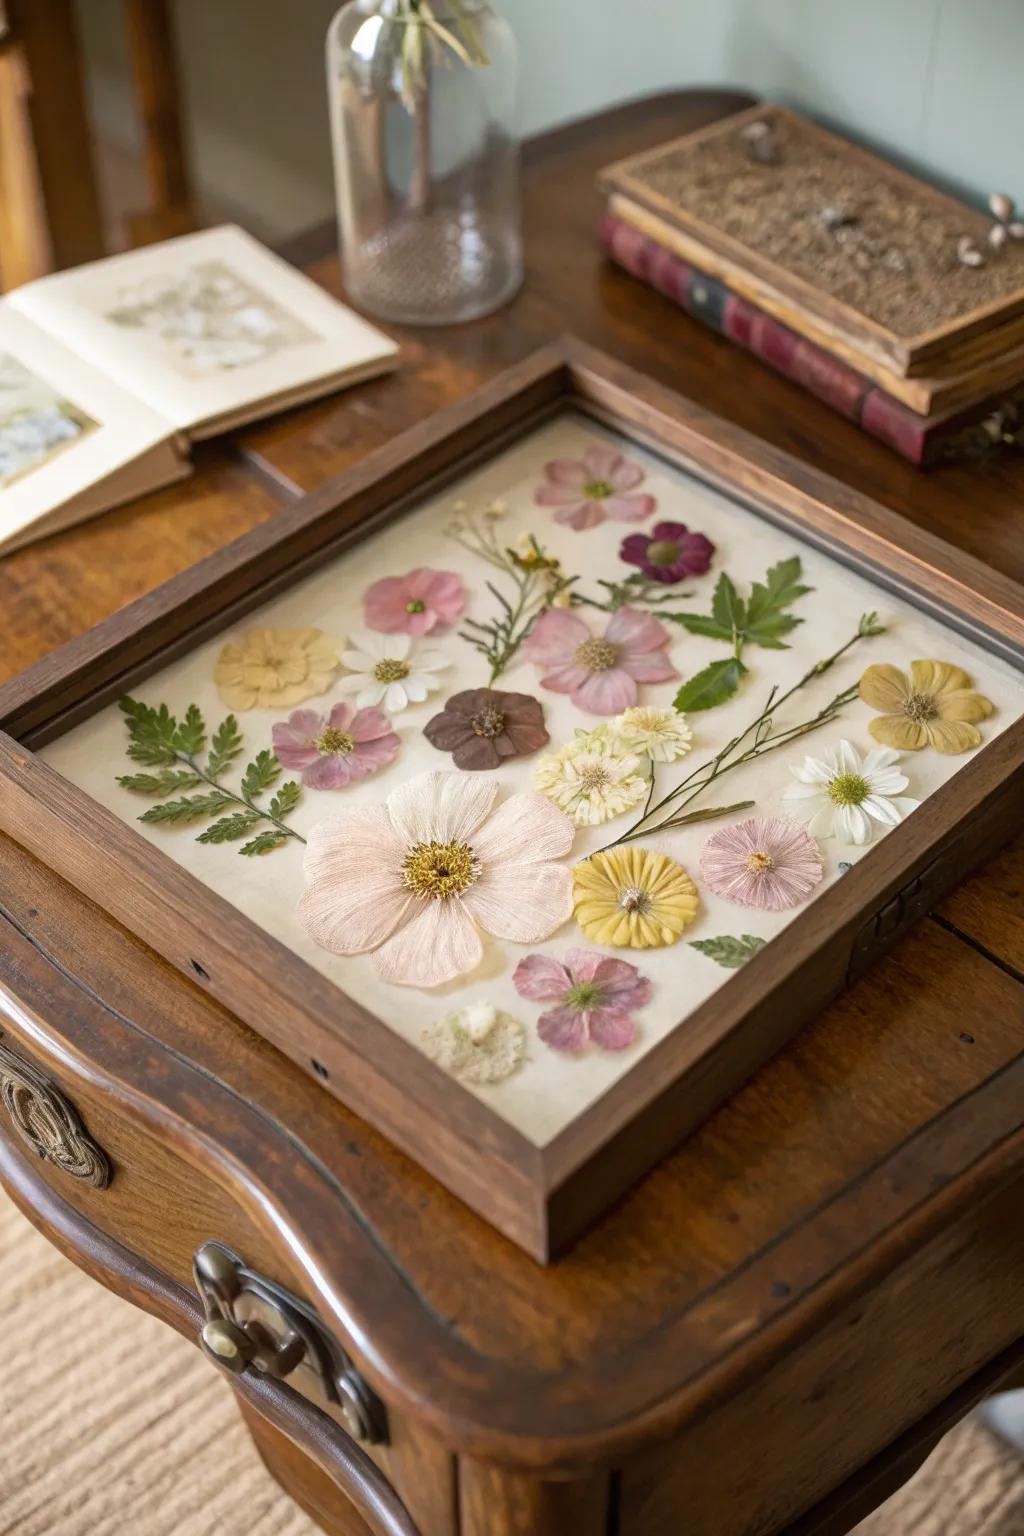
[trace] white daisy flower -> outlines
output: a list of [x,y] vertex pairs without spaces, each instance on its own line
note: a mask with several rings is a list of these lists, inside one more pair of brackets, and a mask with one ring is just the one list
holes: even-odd
[[627,750],[621,738],[610,732],[605,725],[590,732],[578,731],[572,741],[539,759],[533,774],[534,787],[570,816],[577,827],[598,825],[635,807],[646,797],[649,782],[643,758]]
[[901,755],[892,749],[873,749],[863,760],[849,741],[841,740],[834,751],[821,758],[805,757],[803,764],[790,770],[797,781],[783,792],[783,800],[794,802],[794,815],[807,822],[810,835],[821,838],[834,837],[845,844],[864,845],[871,841],[876,821],[885,827],[895,826],[920,805],[919,800],[902,796],[910,781],[895,766]]
[[635,706],[625,710],[612,724],[629,750],[648,756],[652,761],[669,763],[685,755],[692,748],[692,733],[683,714],[672,708],[659,708]]
[[424,702],[429,694],[440,689],[441,683],[436,674],[450,666],[449,657],[431,646],[418,644],[414,638],[406,634],[383,634],[361,629],[351,636],[352,649],[344,650],[341,659],[350,672],[338,681],[339,692],[356,695],[357,708],[382,706],[392,714],[402,711],[410,704]]

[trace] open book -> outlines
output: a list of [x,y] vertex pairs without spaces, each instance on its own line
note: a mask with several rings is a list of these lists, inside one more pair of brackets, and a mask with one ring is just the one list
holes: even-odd
[[381,373],[396,363],[398,346],[235,226],[222,226],[62,272],[25,285],[0,300],[0,553],[190,474],[188,443]]

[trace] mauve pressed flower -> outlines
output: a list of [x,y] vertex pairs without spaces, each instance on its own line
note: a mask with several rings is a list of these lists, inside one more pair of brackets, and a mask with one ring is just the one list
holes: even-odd
[[541,686],[555,692],[569,694],[577,707],[597,715],[614,715],[637,703],[639,682],[656,683],[674,679],[679,676],[664,652],[671,638],[660,622],[651,615],[625,605],[612,614],[602,637],[594,637],[585,622],[571,611],[550,609],[541,616],[522,647],[522,654],[542,669]]
[[573,950],[566,953],[563,963],[541,953],[529,956],[519,963],[512,979],[520,995],[531,1000],[557,1003],[556,1007],[542,1014],[538,1022],[538,1036],[552,1049],[577,1054],[592,1043],[605,1050],[616,1051],[628,1047],[635,1040],[636,1026],[632,1013],[650,1000],[652,985],[632,964],[589,951]]
[[691,576],[703,575],[708,571],[714,551],[714,545],[704,534],[691,532],[684,524],[673,522],[660,522],[648,533],[637,533],[626,536],[620,548],[620,558],[625,562],[636,566],[650,579],[667,585]]
[[784,910],[804,902],[823,877],[823,863],[817,843],[800,825],[785,818],[752,818],[719,830],[705,842],[700,858],[701,870],[707,885],[716,894],[738,904],[764,910]]
[[464,610],[467,594],[461,578],[455,573],[419,567],[403,576],[381,578],[368,588],[364,597],[365,622],[369,628],[385,633],[403,633],[420,637],[440,626],[450,626],[456,623]]
[[504,759],[532,754],[548,743],[549,735],[545,728],[542,708],[537,700],[528,695],[481,688],[459,692],[447,701],[443,710],[424,726],[424,736],[439,750],[451,753],[456,766],[469,772],[496,769]]
[[645,480],[645,472],[641,465],[629,459],[610,446],[595,444],[586,450],[580,460],[560,459],[549,462],[544,468],[545,483],[535,493],[536,505],[557,508],[555,520],[578,530],[595,526],[610,518],[626,522],[639,522],[656,510],[656,499],[649,494],[636,492],[635,488]]
[[352,781],[367,777],[394,760],[400,748],[400,740],[386,714],[375,708],[357,710],[343,702],[338,702],[326,717],[310,709],[295,710],[286,721],[276,723],[271,730],[275,755],[285,769],[301,772],[302,781],[307,787],[326,790],[342,788]]

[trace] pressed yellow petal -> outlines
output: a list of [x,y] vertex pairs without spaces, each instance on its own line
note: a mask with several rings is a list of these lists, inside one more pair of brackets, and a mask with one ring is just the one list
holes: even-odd
[[975,722],[988,717],[993,711],[994,706],[988,698],[973,690],[964,689],[944,692],[935,698],[935,702],[939,719],[947,721]]
[[910,667],[912,692],[934,696],[944,691],[967,689],[971,688],[971,680],[968,674],[961,668],[952,664],[936,660],[918,660],[912,662]]
[[953,721],[937,719],[926,723],[925,727],[930,745],[941,753],[953,755],[967,751],[980,746],[982,739],[980,733],[974,725],[963,721]]
[[868,728],[872,736],[883,745],[902,751],[917,751],[927,745],[928,737],[924,726],[904,716],[893,715],[877,716],[869,722]]
[[888,714],[897,713],[911,690],[906,674],[895,666],[888,664],[874,664],[867,668],[860,679],[858,696],[871,707]]

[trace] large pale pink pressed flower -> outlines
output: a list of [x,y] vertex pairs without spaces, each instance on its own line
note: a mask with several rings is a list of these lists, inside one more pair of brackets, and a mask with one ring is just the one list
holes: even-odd
[[571,870],[552,861],[569,852],[575,831],[569,819],[541,795],[516,793],[494,809],[498,786],[490,779],[442,771],[416,776],[392,792],[383,805],[361,808],[326,819],[310,832],[304,863],[306,887],[297,912],[311,939],[334,954],[348,956],[373,951],[376,971],[387,982],[434,987],[476,968],[483,955],[480,931],[515,943],[532,945],[553,933],[572,913]]
[[802,903],[823,877],[823,863],[817,843],[801,826],[785,818],[752,818],[717,831],[704,843],[700,860],[704,881],[713,892],[735,903],[763,910],[784,910]]
[[518,965],[512,979],[520,995],[531,1000],[557,1003],[556,1007],[542,1014],[538,1022],[538,1035],[550,1048],[576,1054],[592,1043],[610,1052],[625,1049],[635,1040],[636,1028],[633,1011],[649,1002],[652,983],[627,962],[584,950],[573,950],[566,953],[563,963],[539,953],[525,958]]
[[464,610],[467,594],[461,578],[455,573],[425,568],[418,568],[403,576],[385,577],[372,584],[364,594],[364,616],[368,627],[382,633],[402,633],[419,636],[429,633],[439,626],[450,626],[456,623]]
[[523,646],[523,655],[542,669],[541,685],[549,690],[570,695],[575,706],[597,715],[614,715],[638,703],[638,683],[657,683],[675,679],[679,675],[664,652],[670,638],[662,624],[651,615],[626,606],[613,613],[602,636],[594,637],[585,622],[570,610],[550,609],[541,616]]
[[400,740],[386,714],[375,708],[356,710],[344,701],[335,704],[327,717],[312,709],[295,710],[286,721],[277,723],[271,728],[274,753],[285,769],[301,771],[302,782],[308,787],[319,789],[336,789],[368,776],[394,760],[400,748]]
[[656,510],[656,500],[652,495],[634,491],[645,478],[644,468],[609,446],[594,444],[586,450],[580,460],[560,459],[549,462],[544,469],[545,483],[535,493],[537,505],[557,508],[555,520],[581,530],[597,525],[609,518],[626,522],[639,522]]

